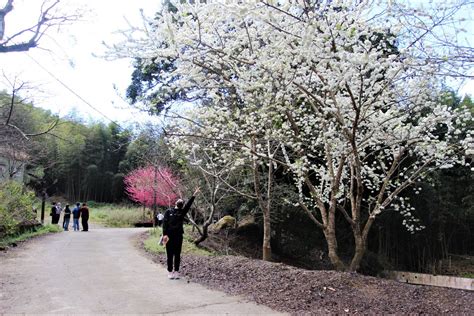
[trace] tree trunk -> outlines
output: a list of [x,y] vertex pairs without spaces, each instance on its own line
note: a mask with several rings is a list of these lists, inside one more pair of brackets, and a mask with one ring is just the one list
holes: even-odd
[[[202,232],[199,237],[195,240],[193,241],[196,246],[197,246],[202,242],[207,239],[208,235],[208,228],[210,225],[211,224],[207,222],[206,221],[202,227]],[[193,227],[195,227],[194,225]]]
[[215,200],[216,188],[215,190],[211,190],[211,198],[212,202],[211,209],[209,216],[202,226],[202,229],[199,229],[198,225],[192,219],[188,214],[188,217],[193,224],[193,228],[195,227],[198,231],[200,235],[200,237],[193,241],[196,246],[208,238],[208,227],[212,224],[212,220],[213,220],[216,208]]
[[363,258],[367,248],[367,242],[370,229],[375,220],[375,217],[369,216],[369,217],[362,231],[358,223],[352,226],[353,233],[355,246],[355,251],[349,267],[349,271],[357,271]]
[[270,210],[266,207],[263,211],[263,219],[264,219],[263,223],[264,227],[263,236],[263,246],[262,244],[263,250],[263,254],[262,256],[264,261],[271,261],[272,258],[271,253],[271,243],[270,245],[271,237],[271,231],[270,214]]
[[359,236],[354,236],[355,238],[355,250],[353,258],[349,267],[349,271],[351,271],[356,272],[359,268],[364,255],[366,250],[366,244],[367,246],[366,240],[360,236],[360,233]]
[[43,189],[42,194],[41,212],[41,224],[44,224],[45,210],[46,194],[47,196],[46,189]]
[[328,255],[332,264],[335,268],[336,270],[341,271],[345,271],[346,267],[342,260],[339,257],[337,253],[338,249],[337,241],[335,232],[334,223],[329,223],[328,227],[324,230],[324,235],[325,235],[328,247]]
[[[255,156],[253,162],[254,184],[254,188],[258,203],[261,210],[262,210],[263,216],[264,233],[262,247],[262,259],[266,261],[271,261],[271,245],[270,243],[271,237],[270,212],[272,195],[273,175],[273,164],[271,163],[268,164],[267,184],[266,195],[266,199],[262,196],[261,189],[261,184],[259,170],[259,165]],[[256,153],[256,142],[255,138],[252,138],[252,148]],[[269,151],[270,151],[270,145],[267,141],[267,147]]]

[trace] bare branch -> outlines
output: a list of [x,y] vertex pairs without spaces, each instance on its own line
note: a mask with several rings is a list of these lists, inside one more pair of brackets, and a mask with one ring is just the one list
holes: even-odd
[[[74,21],[78,19],[78,15],[57,15],[53,11],[61,1],[57,0],[51,3],[46,0],[42,3],[37,21],[31,26],[20,30],[9,36],[5,36],[5,16],[13,10],[13,0],[8,0],[7,4],[0,11],[0,53],[19,52],[27,51],[38,46],[40,40],[51,27],[57,27],[71,21]],[[30,34],[26,39],[25,38],[26,34]]]
[[300,200],[299,205],[306,213],[309,217],[316,225],[322,229],[326,228],[325,227],[314,215],[304,203],[305,202],[301,201]]
[[2,41],[4,37],[5,27],[5,16],[10,12],[13,10],[13,0],[8,0],[4,7],[1,9],[0,10],[0,41]]

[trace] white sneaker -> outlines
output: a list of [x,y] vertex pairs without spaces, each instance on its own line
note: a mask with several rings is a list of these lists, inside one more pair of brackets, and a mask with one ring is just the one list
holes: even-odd
[[179,272],[175,271],[174,273],[173,271],[173,278],[176,279],[180,279],[180,275]]
[[174,279],[175,277],[173,272],[169,272],[168,275],[168,279]]

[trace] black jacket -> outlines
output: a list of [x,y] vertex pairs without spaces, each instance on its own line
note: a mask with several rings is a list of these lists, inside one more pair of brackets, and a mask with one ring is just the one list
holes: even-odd
[[171,208],[166,211],[164,215],[163,224],[163,235],[170,235],[172,236],[181,235],[184,233],[183,226],[184,219],[192,204],[195,198],[193,195],[188,201],[185,206],[181,209],[175,208]]
[[64,218],[70,218],[71,214],[71,212],[70,208],[67,207],[64,211]]

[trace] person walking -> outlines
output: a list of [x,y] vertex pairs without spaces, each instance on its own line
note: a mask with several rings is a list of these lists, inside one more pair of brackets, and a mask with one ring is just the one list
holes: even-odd
[[88,231],[88,224],[89,214],[89,210],[86,204],[87,203],[83,203],[81,208],[80,209],[80,215],[82,219],[82,226],[83,230],[81,231]]
[[70,221],[71,211],[68,204],[67,204],[64,210],[63,227],[64,231],[68,231],[69,223]]
[[80,230],[79,226],[80,210],[80,204],[81,203],[77,202],[75,207],[72,212],[73,216],[73,225],[74,231],[78,231]]
[[183,221],[193,202],[197,193],[201,190],[198,186],[195,190],[191,198],[190,198],[185,205],[183,199],[178,199],[175,204],[175,207],[167,210],[164,215],[163,222],[163,243],[166,245],[167,261],[168,279],[179,279],[180,277],[179,272],[184,229],[183,228]]

